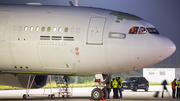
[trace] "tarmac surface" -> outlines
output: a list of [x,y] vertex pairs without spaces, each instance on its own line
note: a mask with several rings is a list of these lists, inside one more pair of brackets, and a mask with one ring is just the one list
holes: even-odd
[[[57,93],[55,96],[55,99],[52,99],[47,95],[51,93],[50,89],[46,89],[45,91],[45,95],[41,95],[44,93],[44,89],[31,89],[29,93],[30,96],[26,99],[23,99],[22,97],[26,92],[26,90],[0,90],[0,100],[3,101],[39,101],[45,101],[43,100],[50,101],[48,100],[55,101],[89,101],[90,99],[92,89],[94,89],[94,87],[87,87],[83,88],[73,88],[72,91],[72,97],[66,98],[68,97],[62,98],[62,96],[59,97]],[[164,92],[164,98],[161,98],[162,90],[162,86],[151,86],[150,85],[148,93],[143,90],[139,90],[136,92],[129,90],[127,90],[123,91],[123,99],[107,99],[106,101],[120,101],[118,100],[125,101],[179,101],[180,99],[172,99],[169,95],[169,93],[171,97],[172,93],[171,86],[167,86],[169,92]],[[159,95],[157,98],[153,97],[156,91],[160,91]],[[52,89],[53,94],[54,93],[56,93],[60,90],[56,89]],[[113,94],[112,90],[110,96],[112,98]]]

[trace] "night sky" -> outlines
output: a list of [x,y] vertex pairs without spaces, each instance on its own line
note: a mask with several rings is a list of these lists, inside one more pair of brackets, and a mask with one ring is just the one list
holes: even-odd
[[[113,10],[118,11],[129,13],[140,17],[148,21],[153,24],[160,33],[166,36],[172,40],[176,45],[178,51],[180,48],[180,0],[78,0],[78,6],[82,6],[93,7],[109,9]],[[69,1],[71,1],[75,4],[75,0],[0,0],[0,3],[11,4],[23,4],[31,2],[35,3],[41,3],[44,5],[65,5],[69,6]]]

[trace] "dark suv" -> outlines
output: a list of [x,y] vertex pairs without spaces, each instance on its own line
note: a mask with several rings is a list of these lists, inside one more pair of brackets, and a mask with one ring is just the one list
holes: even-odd
[[134,91],[137,91],[137,89],[145,89],[143,90],[148,91],[149,87],[149,82],[143,77],[128,77],[130,78],[126,78],[124,82],[123,80],[123,89],[122,90],[126,89],[130,89]]

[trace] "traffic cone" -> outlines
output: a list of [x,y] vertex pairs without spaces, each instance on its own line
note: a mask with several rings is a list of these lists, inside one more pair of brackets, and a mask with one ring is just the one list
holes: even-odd
[[104,97],[100,99],[100,101],[105,100]]

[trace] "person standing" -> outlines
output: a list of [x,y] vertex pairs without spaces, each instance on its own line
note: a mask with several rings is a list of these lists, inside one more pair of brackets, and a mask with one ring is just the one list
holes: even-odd
[[164,98],[163,93],[164,95],[164,91],[165,89],[168,93],[169,95],[170,97],[170,95],[166,86],[167,85],[167,81],[165,79],[162,83],[163,87],[162,96],[162,98]]
[[116,99],[118,98],[118,88],[117,90],[118,83],[116,79],[114,77],[112,82],[113,92],[114,94],[113,98]]
[[110,99],[109,95],[110,95],[111,90],[112,86],[112,82],[110,78],[110,82],[109,80],[106,84],[106,88],[108,92],[108,99]]
[[172,89],[172,97],[175,98],[176,86],[176,79],[173,79],[175,80],[171,83]]
[[122,99],[122,82],[120,77],[118,77],[118,88],[120,95],[120,99]]
[[176,97],[179,98],[180,98],[180,78],[177,82],[177,93]]

